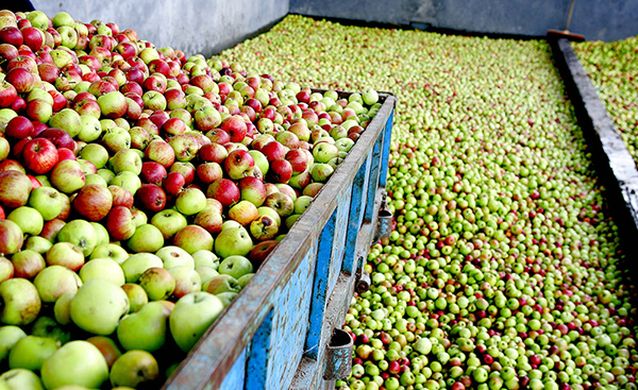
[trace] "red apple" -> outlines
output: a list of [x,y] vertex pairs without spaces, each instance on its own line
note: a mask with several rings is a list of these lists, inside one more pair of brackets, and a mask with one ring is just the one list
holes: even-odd
[[173,148],[166,142],[162,140],[152,140],[149,144],[145,150],[145,157],[150,160],[156,162],[160,164],[166,168],[172,166],[175,159],[175,154]]
[[166,195],[164,191],[160,186],[153,184],[143,184],[140,189],[136,192],[135,197],[137,203],[142,209],[150,211],[154,213],[163,210],[166,205]]
[[29,141],[25,146],[22,153],[22,159],[26,168],[37,174],[44,174],[50,171],[55,166],[58,161],[58,153],[57,149],[53,143],[47,139],[43,138],[37,138]]
[[236,115],[232,115],[224,120],[221,125],[221,129],[225,131],[229,134],[231,142],[241,142],[245,136],[247,132],[247,128],[246,123],[241,117]]
[[0,204],[5,207],[10,208],[15,208],[23,206],[27,203],[30,193],[33,187],[31,181],[24,173],[13,170],[8,170],[6,171],[0,172]]
[[145,161],[142,165],[141,175],[140,176],[143,182],[152,184],[161,185],[163,181],[167,176],[167,172],[163,165],[153,161]]
[[6,76],[5,80],[13,85],[18,93],[25,93],[30,92],[36,83],[36,79],[32,73],[27,70],[23,68],[15,68],[10,70]]
[[105,187],[95,184],[90,184],[82,187],[73,200],[73,207],[76,212],[88,220],[94,222],[96,222],[106,217],[111,209],[113,202],[113,197],[110,191]]
[[213,143],[217,143],[221,145],[224,145],[232,141],[231,140],[230,136],[226,131],[219,129],[214,129],[207,132],[206,135]]
[[10,137],[18,139],[23,139],[28,137],[32,135],[34,130],[34,126],[29,119],[23,116],[16,116],[9,121],[5,129],[5,134]]
[[283,159],[279,159],[271,162],[270,165],[268,175],[272,178],[274,182],[279,183],[287,183],[292,176],[293,170],[292,165],[287,161]]
[[24,43],[26,45],[34,52],[40,50],[44,42],[44,36],[42,32],[36,28],[32,27],[24,27],[21,31]]
[[132,208],[134,201],[134,197],[129,191],[122,187],[115,185],[109,185],[108,188],[112,195],[113,201],[113,207],[124,206],[122,207]]
[[167,176],[163,183],[163,187],[167,193],[174,196],[178,194],[183,188],[186,183],[184,177],[181,173],[177,172],[170,172]]
[[240,197],[240,191],[237,185],[233,181],[228,179],[222,178],[210,184],[207,190],[207,197],[211,197],[219,201],[223,206],[227,207],[239,201]]
[[106,219],[106,227],[110,235],[111,239],[119,241],[126,240],[130,238],[134,234],[136,227],[130,208],[122,206],[115,206],[110,211]]
[[272,141],[268,143],[263,147],[262,146],[261,152],[267,157],[268,161],[272,161],[279,160],[284,158],[287,152],[287,148],[280,143],[276,141]]
[[20,30],[16,27],[12,26],[1,28],[0,33],[0,41],[3,43],[7,43],[17,47],[23,44],[23,35]]

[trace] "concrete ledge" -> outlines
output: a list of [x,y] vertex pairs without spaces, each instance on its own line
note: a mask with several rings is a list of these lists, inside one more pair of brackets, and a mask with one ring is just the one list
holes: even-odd
[[[575,108],[578,120],[583,130],[601,179],[607,190],[607,198],[611,210],[618,223],[623,247],[627,252],[629,258],[638,253],[638,170],[635,162],[616,129],[587,74],[577,57],[570,43],[565,39],[549,40],[556,63],[566,85],[569,96]],[[632,273],[636,274],[636,270],[632,269]]]

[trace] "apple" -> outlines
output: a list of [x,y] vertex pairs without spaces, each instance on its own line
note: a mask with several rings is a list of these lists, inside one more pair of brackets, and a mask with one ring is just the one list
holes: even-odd
[[34,281],[34,284],[38,291],[41,301],[47,303],[55,302],[60,297],[66,293],[70,293],[75,294],[82,283],[75,273],[68,268],[60,265],[50,265],[39,272]]
[[10,351],[17,342],[28,335],[20,328],[16,326],[10,325],[0,326],[0,362],[4,361],[9,355]]
[[169,179],[170,175],[173,172],[181,174],[183,177],[186,185],[191,184],[195,178],[196,171],[194,166],[189,162],[176,161],[170,168],[169,177],[166,178]]
[[116,175],[109,183],[111,186],[113,185],[121,187],[132,195],[134,195],[141,186],[142,185],[141,180],[135,173],[128,171],[123,171]]
[[62,228],[61,228],[57,235],[57,240],[60,242],[68,242],[80,248],[85,256],[90,256],[97,244],[97,236],[95,230],[89,221],[78,219],[67,222]]
[[248,225],[259,216],[257,208],[254,204],[248,201],[243,200],[232,206],[228,212],[228,216],[229,218],[238,222],[244,226]]
[[130,191],[127,190],[122,187],[115,185],[109,185],[108,188],[111,193],[113,197],[113,207],[122,206],[129,208],[133,207],[134,198]]
[[113,197],[110,191],[105,187],[98,185],[93,185],[89,184],[82,187],[74,199],[72,203],[74,210],[80,215],[90,221],[97,221],[101,220],[108,215],[113,203]]
[[116,152],[114,156],[110,160],[110,164],[116,174],[127,171],[139,175],[142,169],[142,160],[139,154],[133,149],[124,149]]
[[247,258],[243,256],[236,256],[230,256],[226,258],[221,262],[217,271],[223,275],[229,275],[237,279],[245,275],[253,272],[253,267],[251,263]]
[[184,133],[186,134],[176,135],[169,139],[169,144],[174,150],[176,159],[181,162],[186,162],[192,160],[196,156],[200,146],[198,142],[196,137],[188,133]]
[[140,208],[147,210],[154,213],[161,211],[165,208],[167,199],[164,190],[160,186],[153,184],[143,184],[137,192],[136,191],[135,198]]
[[45,386],[50,389],[66,386],[79,386],[87,388],[100,388],[103,383],[108,379],[109,373],[107,362],[99,349],[88,341],[76,340],[64,345],[56,351],[43,363],[41,372],[42,380]]
[[26,204],[33,186],[31,180],[23,173],[12,170],[0,172],[0,205],[10,208],[14,208],[22,206]]
[[[222,118],[220,114],[214,107],[207,105],[196,110],[194,114],[194,118],[195,126],[198,130],[203,131],[208,131],[217,128],[222,122]],[[230,134],[229,137],[230,140]]]
[[111,369],[110,376],[110,382],[113,387],[127,387],[131,388],[144,387],[150,388],[155,387],[160,376],[159,366],[152,354],[142,350],[132,350],[125,353],[115,361]]
[[8,220],[0,220],[0,253],[5,254],[12,254],[18,252],[22,246],[23,242],[23,233],[19,226],[15,222]]
[[286,217],[293,213],[294,209],[294,203],[293,199],[289,196],[281,192],[277,192],[269,195],[265,200],[264,205],[273,209],[282,217]]
[[203,210],[206,206],[206,195],[200,190],[196,188],[187,188],[179,193],[175,201],[175,205],[178,211],[184,215],[188,216],[190,215],[194,215]]
[[30,236],[26,241],[24,247],[27,250],[31,250],[36,252],[40,254],[46,253],[52,245],[50,241],[43,237],[39,236]]
[[207,132],[206,135],[212,143],[216,143],[221,145],[225,145],[229,143],[230,141],[230,137],[226,131],[219,129],[214,129]]
[[215,270],[218,268],[219,263],[219,259],[215,253],[211,251],[207,250],[200,250],[192,254],[194,260],[195,268],[204,267],[209,267]]
[[223,304],[218,298],[211,294],[206,292],[194,292],[184,296],[177,301],[174,308],[169,317],[170,330],[172,335],[180,349],[185,352],[189,351],[195,344],[208,328],[223,311]]
[[266,158],[270,162],[275,160],[284,159],[288,149],[280,143],[276,141],[271,141],[261,148],[260,152],[263,153]]
[[292,177],[293,171],[292,165],[287,160],[281,159],[275,159],[270,162],[269,171],[268,175],[274,182],[279,183],[287,183],[290,179]]
[[204,287],[204,291],[208,292],[217,296],[219,294],[227,292],[238,293],[241,289],[236,279],[229,275],[226,274],[222,275],[218,275],[213,277],[208,281]]
[[44,388],[40,379],[35,373],[26,369],[18,368],[16,369],[12,369],[5,372],[0,375],[0,388],[9,390],[18,389],[24,389],[43,390]]
[[122,354],[121,352],[115,343],[111,338],[104,336],[94,336],[87,339],[86,341],[94,345],[100,352],[103,356],[106,362],[109,369],[113,364]]
[[13,278],[0,283],[0,318],[1,322],[8,325],[26,325],[34,321],[37,317],[40,311],[41,305],[41,301],[36,288],[32,283],[25,279],[19,278]]
[[251,222],[250,227],[250,232],[253,237],[258,241],[270,240],[276,237],[279,231],[279,226],[277,222],[273,217],[266,215],[262,215],[257,218]]
[[167,172],[164,166],[159,163],[152,161],[145,161],[142,165],[141,173],[140,175],[143,182],[158,185],[162,185],[162,183],[167,176]]
[[257,150],[250,150],[249,153],[253,158],[255,163],[255,167],[259,169],[259,170],[264,176],[268,173],[269,169],[269,164],[268,160],[265,155],[261,152]]
[[49,126],[54,128],[58,128],[63,130],[67,132],[71,137],[75,137],[79,134],[83,127],[81,117],[77,112],[69,108],[65,108],[60,111],[54,114],[49,121]]
[[32,135],[34,131],[34,127],[31,121],[27,118],[23,116],[16,116],[9,121],[6,126],[5,131],[5,135],[17,139],[21,139],[26,138]]
[[39,371],[44,361],[50,357],[58,348],[58,342],[51,338],[29,335],[22,338],[14,345],[9,354],[9,367],[12,369],[21,368],[33,371]]
[[319,193],[324,184],[322,183],[309,183],[303,190],[303,195],[314,197]]
[[63,160],[56,164],[51,172],[50,179],[55,188],[56,188],[62,192],[69,194],[79,190],[85,183],[86,178],[81,165],[76,160]]
[[295,201],[295,207],[294,212],[297,214],[303,214],[304,211],[308,208],[311,203],[313,199],[312,197],[305,195],[303,195],[298,197]]
[[164,244],[164,239],[161,231],[156,227],[154,225],[145,223],[137,227],[135,232],[127,241],[127,245],[132,251],[137,253],[142,252],[155,252],[161,248]]
[[315,163],[311,169],[311,174],[314,181],[317,182],[325,183],[332,174],[334,172],[334,168],[330,165],[325,163]]
[[240,116],[236,115],[232,115],[223,120],[220,127],[229,134],[231,142],[241,142],[245,136],[247,132],[247,128],[246,123]]
[[22,206],[13,210],[6,218],[16,223],[24,234],[39,235],[43,228],[44,221],[40,213],[36,209],[26,206]]
[[49,128],[37,134],[36,138],[45,138],[51,141],[58,148],[65,148],[69,150],[74,150],[76,146],[75,142],[69,134],[63,130],[53,128]]
[[14,86],[17,93],[27,93],[32,90],[36,83],[36,77],[28,70],[24,68],[14,68],[9,70],[4,80]]
[[223,258],[224,258],[234,255],[246,256],[252,248],[253,244],[249,234],[243,227],[232,227],[234,228],[222,229],[214,243],[214,246],[216,254]]
[[[0,257],[0,284],[6,280],[10,279],[14,277],[15,271],[15,267],[11,260],[4,257]],[[25,259],[28,257],[25,255],[18,257],[18,259]],[[20,275],[16,275],[16,277],[26,277],[21,273]],[[18,254],[14,255],[12,259],[16,257],[16,256],[23,252],[18,252]],[[39,255],[36,251],[35,254]]]
[[176,287],[176,281],[169,271],[163,268],[157,267],[152,267],[143,272],[138,281],[139,285],[144,289],[148,297],[151,301],[155,301],[167,299],[172,294]]
[[118,151],[130,148],[131,144],[131,137],[130,133],[126,130],[122,128],[118,127],[113,127],[105,130],[102,137],[102,142],[105,147],[110,151],[114,153]]
[[227,207],[239,201],[241,195],[240,191],[238,187],[233,181],[228,179],[223,178],[214,182],[209,185],[207,191],[206,196],[211,197],[219,201],[223,206]]
[[98,97],[97,101],[99,106],[101,110],[102,116],[113,119],[115,118],[119,118],[125,115],[128,110],[128,105],[125,96],[121,92],[117,91],[112,91]]
[[249,175],[255,164],[254,160],[248,152],[244,150],[238,149],[239,150],[234,150],[228,154],[227,158],[224,160],[223,164],[224,170],[228,175],[231,179],[238,180]]
[[188,225],[175,234],[173,238],[173,244],[185,250],[190,254],[194,253],[200,250],[212,250],[214,241],[210,233],[203,228],[197,225]]
[[118,324],[120,317],[128,312],[129,308],[129,302],[126,293],[118,286],[108,281],[97,279],[92,279],[83,285],[72,300],[70,308],[71,320],[79,327],[88,332],[99,335],[109,335],[115,330]]
[[177,246],[165,246],[155,253],[156,255],[162,259],[164,268],[169,269],[178,266],[187,266],[192,269],[194,269],[194,260],[190,254],[183,249]]
[[178,299],[191,292],[196,292],[201,290],[201,278],[191,265],[186,265],[182,266],[176,266],[167,270],[175,280],[175,287],[172,294]]
[[117,240],[127,240],[135,233],[136,227],[135,223],[134,223],[132,214],[129,208],[124,206],[116,206],[111,209],[107,217],[106,224],[108,230],[112,239]]
[[200,211],[196,216],[193,223],[202,227],[210,233],[215,235],[221,231],[221,227],[223,223],[223,217],[221,212],[216,208],[209,206],[207,206],[204,210]]
[[15,87],[6,80],[2,80],[0,83],[0,108],[11,107],[14,102],[18,99],[18,93]]
[[188,225],[187,221],[185,217],[180,213],[176,210],[170,209],[166,209],[159,212],[154,215],[151,220],[151,224],[157,227],[161,232],[165,240],[172,238],[176,233]]
[[98,279],[105,280],[119,286],[125,285],[125,276],[123,271],[119,264],[115,260],[108,258],[95,258],[85,263],[84,265],[80,270],[79,275],[83,283],[87,283],[89,280]]
[[36,174],[44,174],[50,171],[55,166],[58,161],[58,156],[57,149],[53,143],[47,139],[43,138],[37,138],[27,142],[22,152],[22,160],[25,167],[32,172]]

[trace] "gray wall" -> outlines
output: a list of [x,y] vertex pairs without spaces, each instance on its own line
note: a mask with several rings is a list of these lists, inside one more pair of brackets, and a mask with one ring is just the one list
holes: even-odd
[[244,37],[277,20],[289,12],[289,0],[131,0],[109,1],[83,0],[32,0],[34,7],[43,11],[51,17],[57,12],[63,10],[68,12],[75,18],[84,22],[88,22],[94,19],[117,23],[122,28],[134,28],[141,38],[149,40],[159,46],[170,46],[190,54],[201,52],[207,55],[241,41]]
[[[548,28],[563,28],[570,0],[404,0],[290,0],[290,11],[301,14],[406,25],[412,22],[426,23],[432,27],[478,32],[486,32],[543,36]],[[638,34],[638,0],[576,0],[573,18],[570,30],[584,34],[589,39],[615,40]]]

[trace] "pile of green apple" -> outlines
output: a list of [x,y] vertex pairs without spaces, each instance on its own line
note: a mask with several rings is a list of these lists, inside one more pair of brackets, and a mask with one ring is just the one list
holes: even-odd
[[572,44],[589,76],[596,87],[600,96],[604,102],[607,110],[610,115],[635,161],[638,161],[638,37],[633,37],[613,42],[591,41]]
[[616,225],[611,218],[571,105],[546,42],[447,36],[424,32],[353,27],[291,15],[267,33],[221,54],[225,57],[298,82],[333,88],[356,90],[366,86],[395,92],[398,97],[387,189],[395,225],[389,239],[372,246],[367,267],[372,281],[370,290],[355,297],[344,326],[356,337],[352,374],[336,387],[358,389],[588,389],[599,388],[636,389],[637,359],[635,285],[626,280]]
[[182,51],[156,47],[129,29],[122,30],[114,23],[75,21],[68,13],[60,12],[50,19],[43,12],[18,13],[2,10],[0,18],[0,389],[35,389],[77,385],[83,388],[154,386],[159,386],[242,288],[308,206],[381,106],[377,93],[368,89],[345,99],[332,90],[321,93],[262,74],[249,74],[238,65],[197,55],[187,58]]

